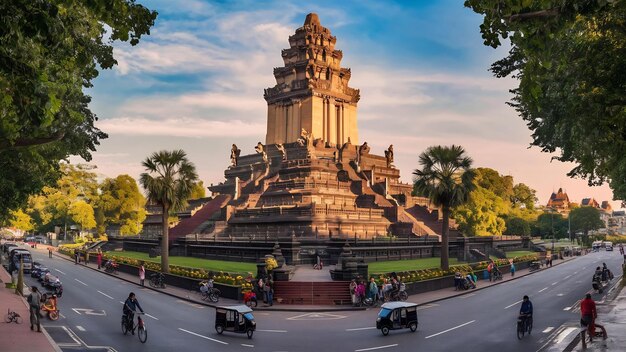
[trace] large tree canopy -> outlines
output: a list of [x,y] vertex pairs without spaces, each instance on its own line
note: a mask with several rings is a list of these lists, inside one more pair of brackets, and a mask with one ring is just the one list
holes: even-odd
[[115,224],[120,226],[120,235],[135,235],[141,232],[146,215],[145,205],[146,201],[144,197],[139,190],[137,183],[133,178],[128,175],[120,175],[113,179],[109,178],[104,180],[100,186],[101,194],[96,204],[96,221],[98,224],[98,233],[104,233],[107,225]]
[[117,63],[113,56],[112,43],[117,40],[128,41],[135,46],[142,35],[148,34],[158,14],[130,0],[12,0],[0,2],[0,205],[0,220],[6,218],[9,210],[19,208],[30,194],[39,192],[43,186],[52,184],[59,175],[58,162],[72,155],[77,155],[88,161],[100,140],[108,136],[93,125],[97,117],[87,107],[91,99],[82,89],[92,87],[92,80],[98,76],[98,69],[109,69]]
[[519,87],[513,90],[514,98],[510,104],[518,111],[532,132],[532,145],[540,147],[544,152],[555,153],[554,159],[577,164],[567,175],[586,178],[590,185],[598,185],[608,181],[614,192],[614,199],[626,199],[626,99],[626,0],[466,0],[464,5],[485,16],[480,28],[486,46],[499,47],[503,38],[509,38],[511,43],[509,56],[492,64],[491,70],[498,77],[512,76],[519,79]]

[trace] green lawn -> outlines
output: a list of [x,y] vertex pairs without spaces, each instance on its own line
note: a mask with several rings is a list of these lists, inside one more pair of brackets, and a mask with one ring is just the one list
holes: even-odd
[[[257,268],[255,263],[249,263],[230,261],[213,260],[190,257],[169,256],[170,265],[174,265],[195,268],[199,268],[212,271],[222,271],[230,273],[240,273],[244,274],[249,272],[256,273]],[[114,251],[107,254],[118,256],[160,263],[160,257],[154,258],[150,258],[147,253],[126,251]]]
[[[432,257],[430,258],[425,258],[409,260],[383,261],[369,263],[368,272],[377,274],[383,273],[414,270],[436,268],[440,267],[440,257]],[[455,258],[449,258],[450,265],[463,264]]]
[[512,251],[508,252],[505,252],[507,258],[513,258],[521,256],[537,254],[537,252],[531,251]]

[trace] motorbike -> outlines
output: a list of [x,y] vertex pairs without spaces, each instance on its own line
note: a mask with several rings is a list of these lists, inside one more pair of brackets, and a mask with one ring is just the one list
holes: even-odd
[[118,270],[118,264],[113,261],[109,260],[104,264],[104,268],[105,272],[115,274],[117,274]]
[[541,266],[541,263],[538,261],[534,261],[530,263],[529,267],[529,271],[532,271],[539,270]]
[[475,289],[476,287],[476,286],[473,281],[469,280],[468,278],[464,278],[461,282],[460,287],[462,290]]
[[400,283],[400,287],[399,291],[395,294],[390,293],[392,292],[387,293],[385,301],[405,301],[408,299],[408,295],[406,291],[406,287],[404,283]]
[[256,295],[257,294],[251,291],[247,291],[249,292],[245,292],[243,296],[243,303],[249,307],[257,307],[258,303]]
[[52,294],[51,293],[49,297],[48,294],[44,294],[42,299],[45,303],[41,305],[41,310],[47,315],[48,319],[55,321],[58,320],[60,311],[57,306],[57,298],[56,294]]
[[601,294],[608,285],[608,281],[602,281],[602,279],[601,275],[594,275],[592,279],[592,286],[594,290]]

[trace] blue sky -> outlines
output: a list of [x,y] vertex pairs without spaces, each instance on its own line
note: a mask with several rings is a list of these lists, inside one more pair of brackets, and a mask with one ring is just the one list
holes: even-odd
[[265,139],[266,113],[263,89],[275,85],[271,69],[282,65],[281,50],[288,47],[288,36],[301,26],[307,13],[317,12],[321,21],[337,38],[336,47],[344,52],[343,66],[352,68],[351,86],[362,90],[358,111],[360,139],[372,146],[372,152],[381,154],[389,144],[394,143],[396,164],[405,182],[411,182],[411,171],[418,167],[418,155],[430,145],[460,144],[465,147],[477,166],[493,168],[535,188],[542,204],[546,202],[551,192],[563,186],[573,200],[579,202],[582,197],[595,197],[598,201],[611,199],[612,194],[608,186],[589,188],[584,180],[573,180],[566,177],[571,165],[550,161],[550,155],[540,153],[537,148],[528,149],[530,134],[522,120],[506,105],[516,81],[493,78],[488,71],[490,63],[506,55],[507,48],[494,49],[484,46],[479,31],[480,17],[462,6],[462,1],[256,1],[140,0],[142,4],[159,12],[155,28],[137,47],[117,43],[114,50],[119,66],[101,73],[90,93],[93,97],[92,110],[101,118],[97,125],[109,134],[93,157],[101,176],[113,177],[124,172],[136,178],[142,172],[141,161],[152,152],[163,149],[183,148],[197,167],[200,177],[207,185],[223,181],[223,170],[228,166],[230,145],[235,142],[245,153],[253,153],[254,144]]

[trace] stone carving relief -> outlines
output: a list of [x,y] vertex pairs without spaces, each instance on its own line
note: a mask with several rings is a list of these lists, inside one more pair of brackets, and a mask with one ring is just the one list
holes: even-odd
[[359,148],[357,158],[358,156],[358,163],[360,166],[362,159],[362,157],[365,155],[369,154],[370,150],[370,148],[367,143],[368,142],[364,142]]

